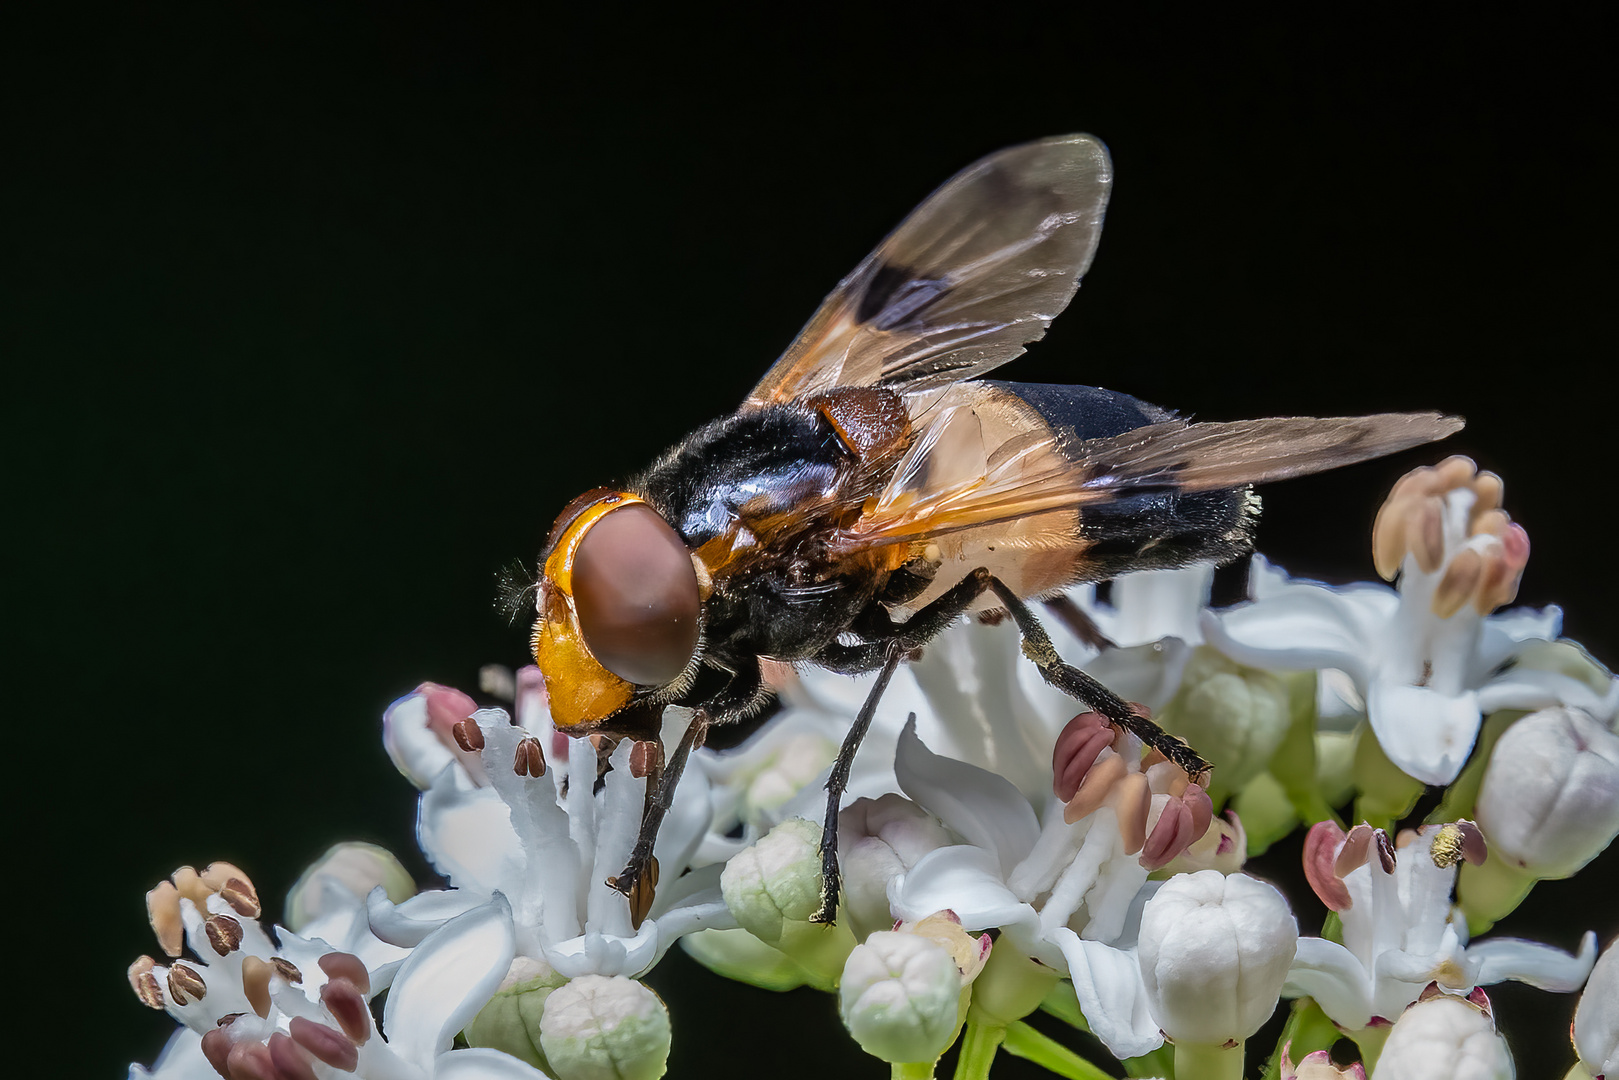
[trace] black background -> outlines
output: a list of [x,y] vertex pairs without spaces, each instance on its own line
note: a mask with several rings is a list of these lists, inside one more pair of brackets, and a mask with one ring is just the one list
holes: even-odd
[[[734,406],[835,281],[930,189],[979,155],[1031,137],[1086,129],[1112,146],[1117,178],[1103,247],[1073,306],[1009,377],[1102,384],[1212,419],[1433,407],[1466,414],[1470,427],[1448,446],[1269,489],[1260,547],[1289,569],[1338,581],[1370,576],[1369,521],[1388,484],[1409,466],[1458,450],[1506,477],[1508,506],[1535,543],[1520,599],[1566,606],[1568,632],[1610,662],[1619,643],[1612,564],[1613,145],[1611,65],[1596,31],[1569,19],[1425,22],[1343,8],[1306,22],[1140,8],[1129,18],[1068,5],[567,16],[524,5],[58,5],[5,29],[3,223],[5,638],[12,738],[13,970],[27,1010],[7,1025],[65,1075],[106,1076],[153,1056],[172,1028],[129,994],[123,968],[151,942],[141,893],[179,863],[235,860],[274,899],[329,842],[358,837],[385,843],[426,879],[412,840],[413,792],[382,755],[377,720],[388,701],[428,678],[470,687],[482,662],[522,663],[524,639],[491,612],[495,568],[532,553],[560,504],[580,490],[625,475],[696,424]],[[676,952],[651,977],[675,1013],[674,1074],[883,1072],[842,1034],[831,998],[800,991],[787,1002],[711,977]],[[1613,852],[1571,882],[1545,884],[1502,928],[1572,947],[1585,927],[1615,933]],[[1527,1075],[1562,1075],[1573,1001],[1514,986],[1492,992]],[[1313,898],[1293,896],[1307,929],[1320,918]]]

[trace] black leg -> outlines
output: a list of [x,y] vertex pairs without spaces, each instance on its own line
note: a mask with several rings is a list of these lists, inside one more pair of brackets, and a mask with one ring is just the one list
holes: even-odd
[[1060,622],[1083,643],[1099,651],[1118,647],[1116,643],[1106,636],[1092,618],[1071,599],[1064,594],[1045,601],[1045,605]]
[[1127,704],[1086,673],[1062,661],[1045,631],[1028,606],[1001,581],[992,577],[990,586],[1013,617],[1022,633],[1024,654],[1035,663],[1047,682],[1088,705],[1116,725],[1127,728],[1183,769],[1194,779],[1199,779],[1212,767],[1183,740],[1165,731],[1158,725],[1134,712]]
[[987,569],[980,568],[918,611],[905,623],[889,623],[890,635],[856,645],[831,644],[815,656],[814,662],[840,673],[855,674],[878,669],[885,662],[889,645],[897,640],[908,651],[924,645],[950,625],[989,588],[992,578]]
[[871,723],[878,703],[899,664],[909,650],[900,640],[894,640],[886,645],[886,656],[877,678],[843,743],[826,785],[828,796],[821,849],[822,877],[820,909],[810,918],[812,922],[830,924],[835,921],[840,884],[837,849],[839,804],[846,789],[853,759]]
[[606,884],[624,894],[630,901],[632,924],[637,930],[650,910],[658,880],[658,868],[653,849],[661,823],[672,802],[674,793],[692,749],[700,744],[710,724],[708,714],[701,710],[695,713],[674,754],[664,766],[655,786],[649,791],[637,841],[622,872],[617,876],[607,879]]
[[[658,879],[658,865],[653,853],[656,839],[692,750],[703,745],[710,727],[730,723],[751,716],[773,694],[763,683],[757,664],[740,673],[698,709],[671,758],[649,776],[649,788],[637,840],[623,871],[605,883],[629,898],[633,926],[638,929],[652,906]],[[662,707],[655,711],[661,717]],[[655,730],[650,737],[656,740]]]

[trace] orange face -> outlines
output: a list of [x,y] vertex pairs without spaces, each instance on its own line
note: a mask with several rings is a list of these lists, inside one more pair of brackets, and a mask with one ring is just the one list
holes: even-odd
[[561,729],[599,722],[630,703],[638,688],[657,688],[677,680],[691,664],[700,638],[701,595],[691,554],[677,533],[642,498],[623,492],[602,491],[575,501],[557,520],[542,570],[538,617],[531,640],[535,658],[544,677],[554,723]]

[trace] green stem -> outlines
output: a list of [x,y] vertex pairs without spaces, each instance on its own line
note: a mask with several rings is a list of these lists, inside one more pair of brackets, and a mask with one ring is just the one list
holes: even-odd
[[987,1080],[997,1051],[1005,1036],[1006,1030],[1004,1026],[969,1022],[961,1039],[954,1080]]
[[1234,1046],[1179,1042],[1175,1043],[1175,1073],[1178,1080],[1242,1080],[1244,1064],[1244,1044],[1238,1040]]
[[1004,1030],[1004,1047],[1007,1052],[1030,1061],[1057,1075],[1074,1080],[1110,1080],[1109,1074],[1064,1046],[1020,1020],[1009,1025]]
[[936,1062],[915,1062],[911,1063],[892,1063],[891,1070],[892,1080],[933,1080]]

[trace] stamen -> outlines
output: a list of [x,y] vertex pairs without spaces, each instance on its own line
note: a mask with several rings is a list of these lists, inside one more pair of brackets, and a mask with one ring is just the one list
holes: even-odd
[[1142,850],[1147,838],[1146,823],[1151,807],[1152,794],[1144,774],[1137,772],[1127,773],[1114,787],[1117,797],[1114,801],[1119,830],[1125,853],[1133,855]]
[[215,914],[204,921],[204,931],[213,950],[220,956],[225,956],[239,948],[243,937],[242,925],[235,919],[224,914]]
[[540,741],[536,737],[529,736],[520,740],[516,748],[513,768],[516,775],[536,777],[543,776],[546,770],[546,764]]
[[170,995],[177,1005],[186,1005],[192,1000],[199,1001],[206,997],[207,987],[199,973],[185,963],[175,963],[169,967],[167,983]]
[[165,954],[170,957],[177,957],[181,955],[184,940],[179,891],[171,881],[163,881],[145,895],[149,921]]
[[474,753],[482,751],[485,745],[485,739],[479,725],[469,718],[456,723],[450,730],[457,745],[465,752]]
[[346,979],[353,983],[362,995],[369,993],[371,985],[369,975],[363,962],[354,954],[343,952],[334,952],[323,955],[317,963],[330,979]]
[[232,1039],[224,1029],[217,1028],[203,1034],[201,1042],[201,1049],[206,1059],[219,1075],[229,1080],[229,1071],[228,1056],[232,1047]]
[[638,740],[632,744],[629,764],[632,777],[644,778],[662,769],[664,762],[664,753],[660,742],[649,740]]
[[1422,573],[1435,573],[1443,564],[1445,551],[1444,532],[1445,502],[1441,496],[1433,495],[1423,499],[1407,523],[1407,545]]
[[1312,825],[1305,837],[1302,863],[1305,876],[1313,891],[1331,911],[1343,911],[1351,909],[1352,898],[1337,868],[1341,863],[1346,836],[1336,822],[1329,819]]
[[285,1033],[277,1031],[271,1035],[268,1041],[268,1049],[271,1060],[277,1071],[278,1080],[318,1080],[307,1053]]
[[206,899],[216,890],[208,886],[194,868],[187,866],[181,866],[171,875],[171,879],[182,898],[191,900],[200,912],[207,912]]
[[1344,840],[1333,865],[1333,873],[1341,879],[1365,864],[1369,857],[1376,830],[1364,822],[1351,828]]
[[1447,869],[1464,860],[1474,865],[1481,865],[1487,857],[1487,845],[1481,830],[1471,821],[1462,820],[1446,824],[1436,833],[1430,851],[1431,857],[1436,867]]
[[361,992],[348,979],[331,979],[321,987],[320,996],[322,1003],[338,1022],[344,1034],[356,1045],[363,1045],[371,1036],[371,1017]]
[[1431,611],[1440,618],[1448,618],[1461,608],[1466,601],[1471,598],[1485,576],[1486,564],[1484,556],[1475,548],[1464,548],[1454,557],[1434,591],[1431,601]]
[[1375,832],[1375,848],[1383,871],[1388,874],[1394,874],[1396,867],[1396,859],[1395,848],[1390,842],[1386,832],[1378,828]]
[[1099,759],[1093,767],[1087,771],[1075,792],[1065,806],[1064,821],[1070,824],[1087,816],[1101,806],[1113,788],[1128,772],[1125,758],[1115,753]]
[[302,982],[302,975],[299,969],[291,962],[280,956],[272,956],[269,961],[274,973],[288,983],[297,984]]
[[324,1064],[341,1071],[352,1072],[357,1064],[357,1050],[354,1044],[340,1032],[330,1027],[304,1017],[295,1017],[290,1021],[289,1030],[291,1038]]
[[[247,918],[258,918],[262,910],[256,890],[247,875],[229,862],[218,861],[210,864],[202,874],[202,882],[215,892],[240,915]],[[199,904],[199,910],[206,910],[205,906]]]
[[279,1080],[267,1046],[261,1042],[244,1040],[233,1045],[228,1053],[226,1075],[231,1080]]
[[1058,735],[1053,752],[1053,790],[1058,799],[1066,802],[1072,798],[1102,750],[1109,747],[1114,737],[1114,729],[1098,712],[1088,712],[1074,716]]
[[150,957],[143,955],[129,966],[128,977],[131,987],[140,1001],[150,1008],[161,1011],[165,1009],[165,1003],[160,985],[153,970],[157,963]]
[[269,964],[255,956],[246,956],[243,961],[241,974],[244,993],[255,1013],[261,1018],[268,1018],[271,1005],[269,985],[273,970]]
[[1184,802],[1178,799],[1170,799],[1165,805],[1157,823],[1142,850],[1139,862],[1142,867],[1150,871],[1158,870],[1170,862],[1193,841],[1191,812]]

